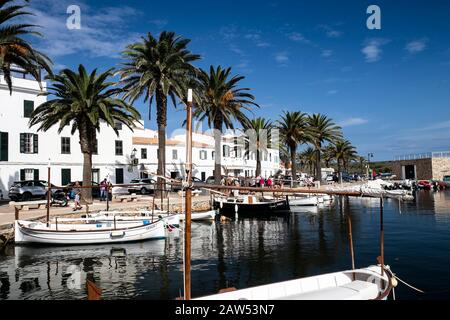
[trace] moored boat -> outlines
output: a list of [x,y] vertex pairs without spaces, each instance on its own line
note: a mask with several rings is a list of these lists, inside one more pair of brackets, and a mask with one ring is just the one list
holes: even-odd
[[46,223],[15,220],[15,240],[16,244],[26,244],[33,243],[55,245],[80,245],[91,244],[118,243],[156,239],[161,239],[166,237],[165,228],[166,222],[162,219],[152,223],[150,220],[136,221],[126,223],[114,224],[114,221],[110,221],[94,223],[86,223],[88,218],[82,218],[78,219],[72,219],[71,223]]
[[216,198],[214,201],[214,208],[218,210],[221,215],[230,215],[235,216],[236,214],[246,216],[252,216],[261,217],[280,214],[287,213],[289,209],[289,203],[283,199],[272,199],[250,195],[251,196],[244,196],[225,198]]
[[226,292],[198,298],[193,300],[386,300],[393,287],[391,279],[392,275],[388,267],[384,268],[382,273],[381,265],[364,268],[332,273],[310,277],[281,282],[255,287],[239,290],[227,289]]
[[293,196],[289,197],[289,205],[292,206],[317,206],[319,202],[319,198],[316,196]]

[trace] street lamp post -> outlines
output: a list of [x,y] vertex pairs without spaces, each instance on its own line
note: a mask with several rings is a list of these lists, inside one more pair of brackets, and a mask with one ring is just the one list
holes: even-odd
[[370,158],[373,158],[374,154],[373,156],[373,153],[368,153],[368,157],[367,172],[367,176],[368,180],[371,180],[369,173],[370,175]]
[[46,218],[47,222],[47,226],[49,225],[50,215],[50,209],[51,191],[51,181],[50,183],[51,177],[51,162],[50,164],[51,159],[49,157],[48,166],[48,172],[47,191],[47,214]]

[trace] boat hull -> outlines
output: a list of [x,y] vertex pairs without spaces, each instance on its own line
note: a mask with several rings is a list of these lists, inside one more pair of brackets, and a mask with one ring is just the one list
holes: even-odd
[[15,221],[15,242],[18,244],[30,244],[63,245],[78,245],[131,242],[142,241],[154,239],[162,239],[166,237],[165,228],[165,223],[163,220],[150,224],[146,224],[125,228],[109,229],[102,227],[98,230],[64,230],[63,225],[58,226],[63,230],[58,230],[51,228],[46,228],[46,224],[38,224],[27,221]]
[[286,214],[289,210],[289,206],[285,200],[266,202],[261,202],[250,204],[246,203],[226,202],[216,201],[214,203],[214,208],[219,211],[221,215],[231,216],[235,216],[237,214],[240,216],[252,216],[256,217],[261,216],[266,216],[281,215]]

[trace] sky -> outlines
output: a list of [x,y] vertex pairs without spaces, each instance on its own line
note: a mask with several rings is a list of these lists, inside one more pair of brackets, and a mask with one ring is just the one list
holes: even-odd
[[[26,18],[41,26],[42,39],[33,39],[34,44],[53,59],[55,69],[76,68],[81,62],[89,69],[105,70],[123,63],[121,52],[127,45],[138,40],[148,32],[157,35],[163,30],[173,31],[182,37],[191,39],[190,50],[203,58],[194,64],[202,69],[214,66],[232,67],[233,73],[245,76],[241,86],[250,87],[260,107],[254,114],[276,121],[284,110],[326,114],[343,127],[345,137],[354,144],[361,155],[374,154],[373,160],[392,160],[395,155],[450,150],[450,1],[443,0],[425,1],[364,1],[360,0],[336,1],[241,0],[237,1],[121,1],[31,0],[30,9],[36,16]],[[81,30],[69,30],[66,26],[68,5],[78,5],[81,9]],[[368,5],[378,5],[381,10],[381,30],[369,30],[366,26]],[[186,113],[169,105],[168,134],[181,127]],[[139,100],[135,105],[139,109],[148,128],[156,128],[155,107],[150,121],[148,106]]]

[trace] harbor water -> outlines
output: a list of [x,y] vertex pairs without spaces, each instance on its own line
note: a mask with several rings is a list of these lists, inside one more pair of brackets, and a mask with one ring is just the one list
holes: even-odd
[[[243,288],[337,271],[351,269],[347,217],[351,215],[356,267],[364,267],[375,263],[380,253],[380,200],[368,198],[337,198],[332,204],[306,208],[299,208],[284,217],[265,220],[241,219],[226,222],[192,223],[192,297],[217,293],[220,289],[228,287]],[[8,247],[0,256],[0,299],[87,299],[85,284],[86,278],[92,279],[102,288],[102,299],[174,299],[183,293],[183,233],[175,229],[166,240],[150,241],[141,243],[76,247]],[[401,279],[422,290],[425,294],[414,291],[401,284],[395,291],[397,299],[450,299],[450,191],[443,192],[419,191],[414,202],[401,203],[388,198],[384,204],[385,250],[385,262]]]

